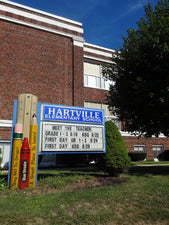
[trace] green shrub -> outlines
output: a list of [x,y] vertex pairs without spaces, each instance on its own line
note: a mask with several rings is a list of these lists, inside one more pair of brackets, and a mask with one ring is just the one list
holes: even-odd
[[107,121],[105,125],[106,131],[106,154],[104,158],[104,170],[113,176],[117,176],[118,175],[130,166],[131,161],[129,155],[128,157],[127,149],[126,145],[122,138],[120,133],[116,125],[111,121]]
[[169,150],[164,150],[164,159],[165,161],[169,161]]
[[6,186],[6,182],[4,178],[0,178],[0,190],[3,190]]
[[2,171],[1,165],[2,161],[1,152],[1,147],[0,150],[0,175],[1,173],[1,169]]
[[131,161],[143,161],[146,157],[146,153],[144,152],[132,152],[128,153],[128,154],[131,159]]
[[[5,186],[5,179],[4,178],[0,178],[0,190],[2,190]],[[0,156],[0,175],[2,172],[1,164],[2,160],[2,157]],[[1,156],[1,147],[0,149],[0,154]]]

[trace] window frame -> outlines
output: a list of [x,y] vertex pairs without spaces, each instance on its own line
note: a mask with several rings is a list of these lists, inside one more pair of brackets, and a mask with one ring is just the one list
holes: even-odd
[[[134,152],[140,152],[141,154],[141,152],[145,153],[146,151],[146,145],[133,145]],[[139,147],[137,148],[142,147],[143,147],[143,148],[142,152],[141,150],[135,150],[135,147]]]
[[[152,147],[154,158],[158,158],[156,159],[160,158],[160,156],[159,158],[160,154],[164,152],[164,149],[163,145],[152,145]],[[159,147],[157,148],[161,147],[161,150],[154,150],[154,147]]]
[[158,151],[159,150],[154,150],[154,147],[161,147],[161,150],[159,152],[165,151],[164,150],[163,145],[152,145],[153,153],[154,151]]
[[[108,90],[110,89],[110,85],[113,85],[114,83],[114,82],[105,78],[102,74],[102,66],[101,64],[86,62],[84,62],[84,67],[85,67],[85,63],[92,64],[93,66],[95,65],[99,66],[99,75],[94,74],[90,74],[85,71],[85,68],[84,69],[84,75],[83,73],[84,79],[84,87],[95,88],[95,89]],[[95,85],[90,85],[89,82],[89,78],[91,77],[95,79]],[[99,80],[101,81],[98,81]]]

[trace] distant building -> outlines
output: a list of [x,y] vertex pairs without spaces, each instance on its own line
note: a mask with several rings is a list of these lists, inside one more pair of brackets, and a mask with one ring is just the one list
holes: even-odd
[[66,105],[79,106],[93,108],[101,108],[105,109],[106,120],[111,118],[119,128],[126,144],[129,152],[147,152],[147,158],[152,159],[157,157],[159,153],[166,149],[169,149],[169,143],[168,139],[164,137],[147,139],[141,138],[139,139],[127,133],[122,131],[121,124],[109,111],[105,100],[109,88],[110,82],[103,77],[101,67],[102,63],[112,63],[112,55],[116,53],[113,50],[86,43],[83,37],[83,29],[81,23],[64,18],[25,6],[6,0],[0,0],[0,148],[2,149],[3,165],[8,161],[10,144],[12,122],[13,106],[13,101],[22,93],[29,93],[38,96],[38,101],[42,102]]

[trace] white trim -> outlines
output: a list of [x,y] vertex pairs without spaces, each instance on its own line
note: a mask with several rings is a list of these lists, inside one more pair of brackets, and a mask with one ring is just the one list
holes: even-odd
[[[137,139],[137,136],[128,132],[120,131],[120,132],[122,136],[131,137],[136,137]],[[162,134],[161,134],[157,137],[160,138],[165,138],[167,137]],[[153,134],[152,138],[156,138]]]
[[0,120],[0,127],[6,127],[11,128],[12,126],[12,120]]
[[7,0],[0,0],[0,2],[1,2],[12,5],[13,6],[19,7],[24,9],[29,10],[33,12],[42,14],[48,16],[53,17],[53,18],[61,20],[66,22],[73,23],[76,25],[81,26],[82,26],[82,23],[69,19],[63,17],[57,16],[53,14],[45,12],[41,10],[33,9],[35,8],[30,7],[17,3]]
[[157,145],[153,144],[152,147],[162,147],[163,149],[163,145],[161,144],[162,145],[158,144]]
[[107,57],[113,58],[111,57],[113,57],[113,53],[110,53],[104,52],[100,50],[93,49],[85,47],[84,46],[84,51],[95,54],[100,55]]
[[123,136],[132,137],[136,137],[136,136],[128,132],[120,131],[121,135]]
[[1,145],[3,142],[4,144],[7,143],[11,143],[11,140],[0,140]]
[[[26,26],[34,28],[45,31],[60,35],[67,37],[73,38],[75,37],[74,35],[62,32],[52,29],[37,25],[22,21],[15,19],[10,18],[5,16],[0,15],[0,19],[12,22]],[[82,41],[85,39],[81,38]]]
[[12,8],[2,5],[0,5],[0,10],[6,11],[12,13],[17,14],[15,15],[20,15],[24,17],[29,18],[42,22],[52,25],[58,26],[66,29],[78,32],[83,34],[83,29],[75,26],[60,22],[57,21],[53,19],[49,19],[41,16],[36,15],[32,13],[25,12],[17,9]]
[[88,43],[85,43],[86,49],[87,47],[87,46],[95,48],[99,48],[97,49],[102,50],[110,51],[111,53],[115,53],[115,50],[110,49],[108,48],[100,47],[100,46]]
[[75,40],[73,42],[74,47],[75,46],[82,47],[83,49],[83,43]]
[[112,64],[116,64],[110,60],[103,59],[98,57],[89,56],[85,54],[84,53],[84,58],[89,59],[96,60],[97,61],[104,62]]
[[82,47],[83,49],[84,43],[84,39],[83,38],[77,39],[78,38],[73,38],[73,45],[75,46]]

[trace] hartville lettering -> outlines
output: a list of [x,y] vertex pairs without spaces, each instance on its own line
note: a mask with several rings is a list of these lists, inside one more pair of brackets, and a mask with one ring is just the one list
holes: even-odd
[[[71,107],[73,108],[58,106],[52,106],[44,105],[44,120],[55,120],[75,122],[79,122],[94,123],[102,123],[103,121],[102,117],[103,115],[101,110],[90,110],[85,108],[81,108]],[[56,126],[56,130],[59,130],[59,126]]]

